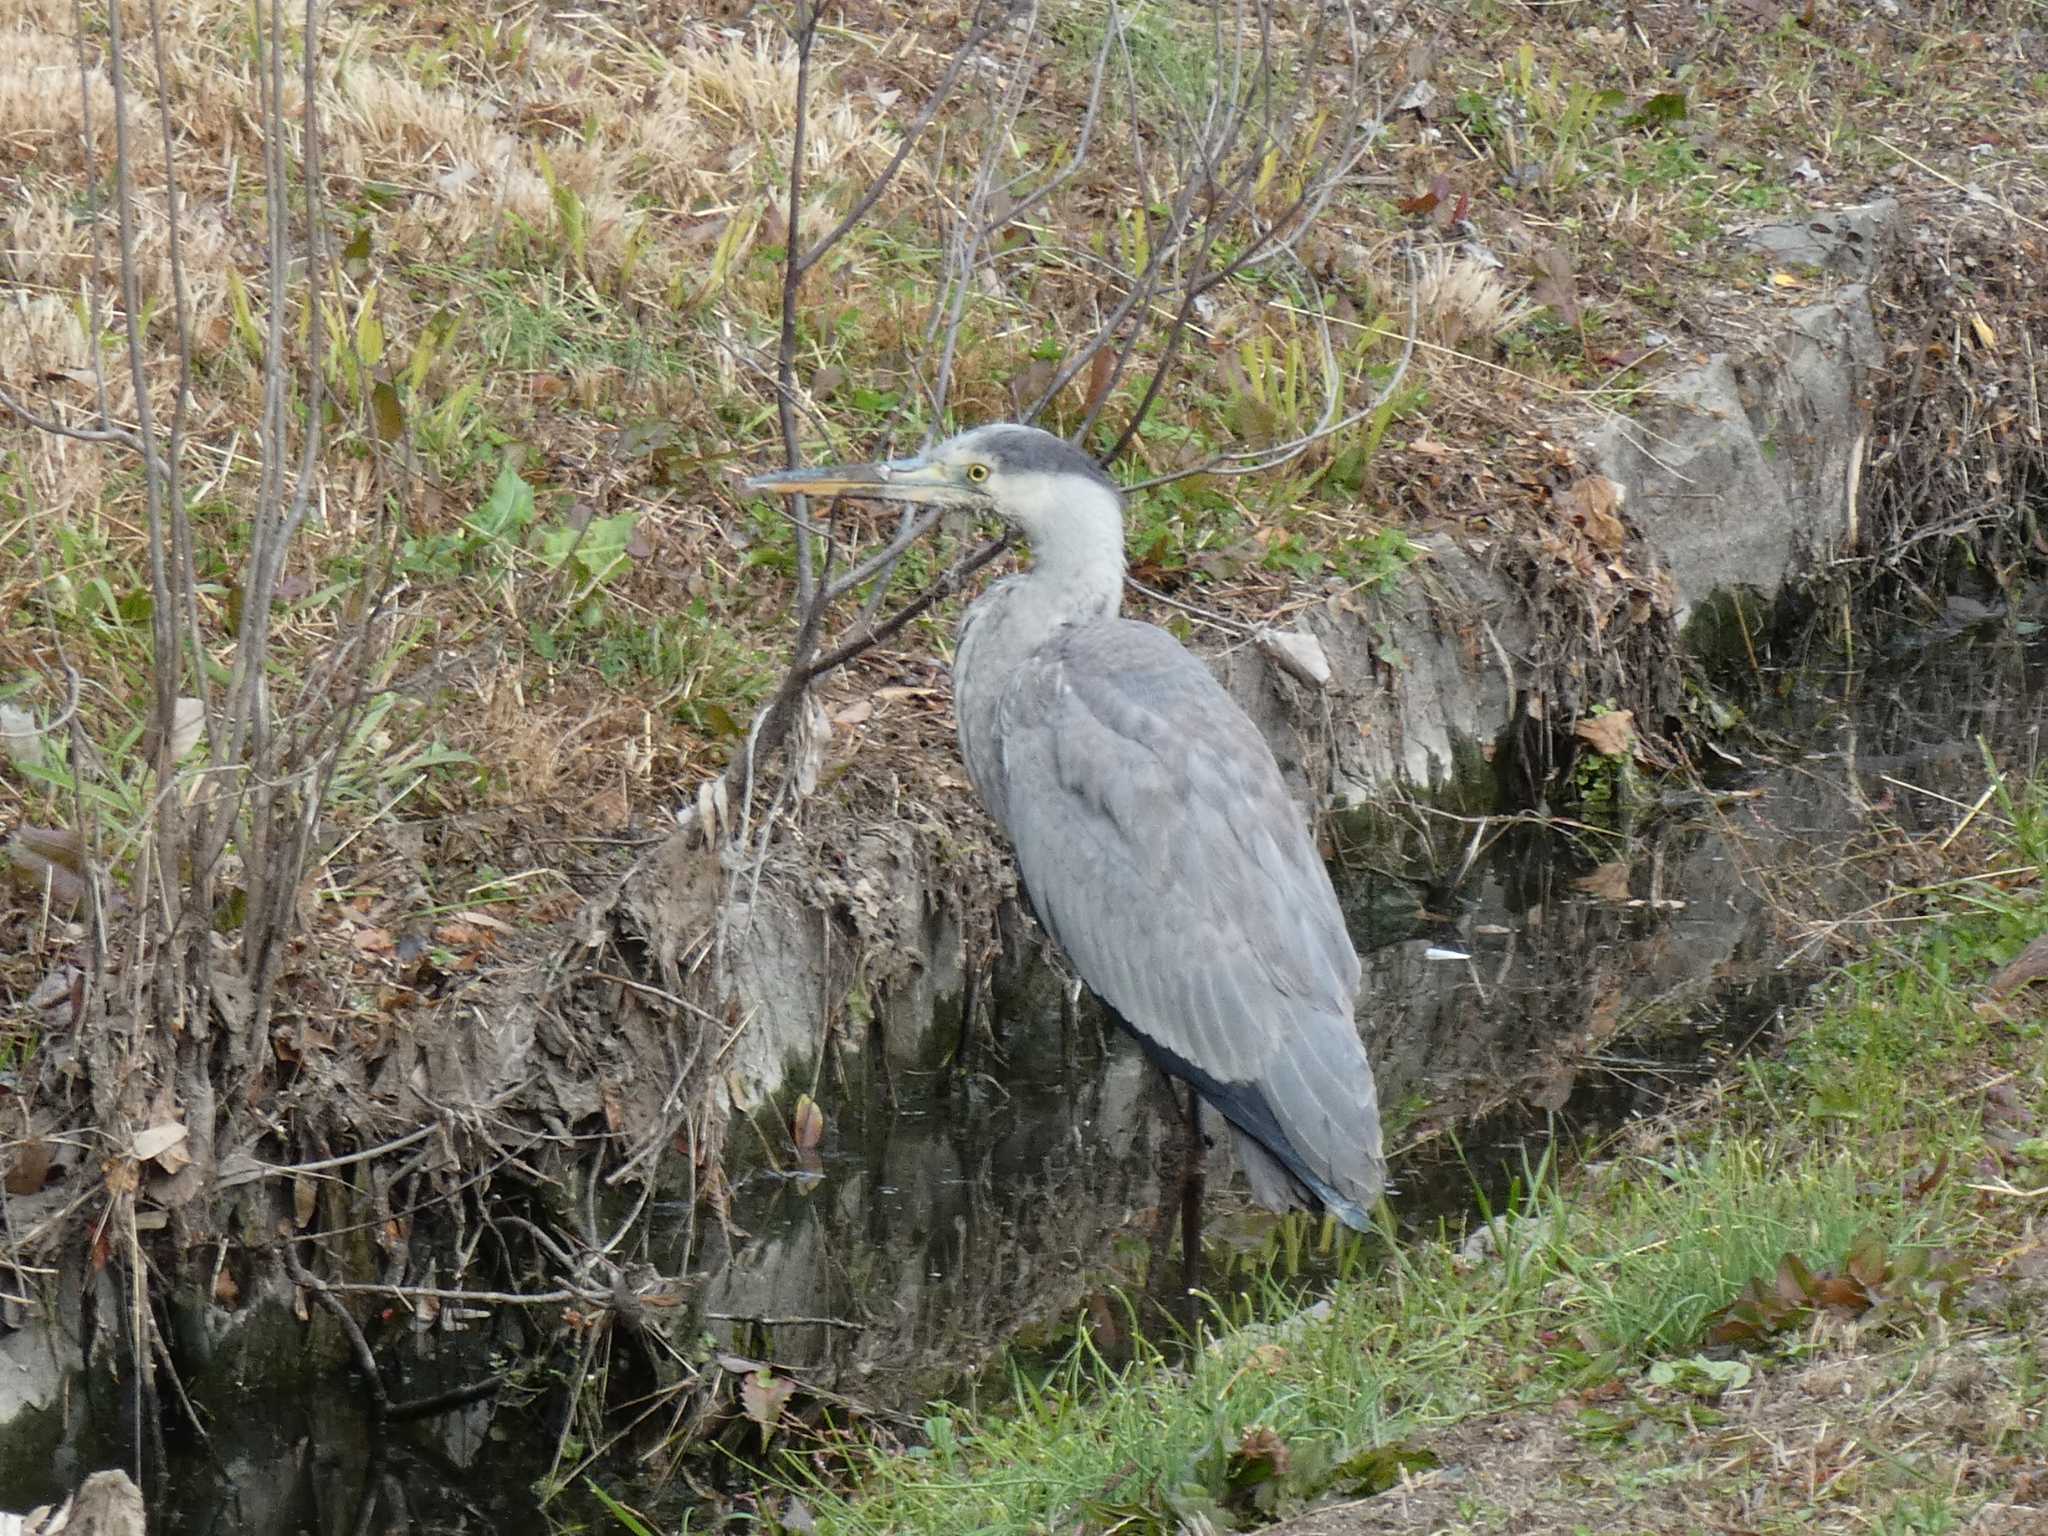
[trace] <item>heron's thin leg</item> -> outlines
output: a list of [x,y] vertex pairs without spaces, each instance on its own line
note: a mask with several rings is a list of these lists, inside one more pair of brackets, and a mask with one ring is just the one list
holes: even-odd
[[1070,1070],[1075,1066],[1075,1035],[1078,1023],[1078,983],[1062,981],[1060,995],[1060,1025],[1061,1059],[1064,1067]]
[[1200,1095],[1190,1085],[1185,1126],[1184,1158],[1181,1185],[1181,1230],[1183,1254],[1183,1280],[1188,1303],[1188,1327],[1192,1334],[1195,1296],[1202,1286],[1202,1214],[1206,1147],[1202,1126]]
[[982,967],[971,954],[963,958],[963,996],[956,1044],[949,1063],[946,1083],[964,1080],[971,1067],[971,1053],[982,986]]

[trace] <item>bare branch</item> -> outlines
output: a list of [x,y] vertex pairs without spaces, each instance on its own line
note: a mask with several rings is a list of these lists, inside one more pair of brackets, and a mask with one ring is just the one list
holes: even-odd
[[89,443],[111,443],[140,452],[141,440],[133,431],[117,426],[94,428],[79,427],[36,413],[3,387],[0,387],[0,408],[28,427],[51,435]]
[[[889,161],[869,182],[839,221],[808,248],[799,250],[804,159],[811,84],[811,64],[819,20],[816,0],[800,0],[793,36],[798,56],[794,126],[787,188],[784,265],[776,368],[779,424],[789,468],[801,463],[795,410],[797,333],[802,280],[865,217],[888,188],[952,94],[968,60],[993,31],[1003,13],[1000,5],[979,5],[975,21],[916,118],[905,131]],[[796,606],[801,613],[811,608],[815,593],[813,540],[816,532],[807,497],[797,496],[789,504],[796,535]]]
[[[1000,21],[986,19],[992,11],[997,19],[1004,15],[1001,5],[982,5],[966,38],[953,55],[940,79],[885,167],[874,177],[837,224],[804,252],[795,264],[799,277],[813,267],[867,216],[929,128],[940,109],[951,96],[966,63],[993,32]],[[795,241],[795,223],[791,227],[792,249]]]
[[[776,364],[778,417],[788,466],[795,468],[801,461],[795,412],[798,311],[801,283],[807,269],[797,252],[803,193],[803,171],[810,100],[811,57],[818,24],[817,0],[799,0],[794,39],[797,52],[794,115],[785,216],[784,267]],[[790,502],[796,537],[796,606],[806,612],[813,599],[813,530],[808,497],[798,496]]]
[[939,603],[954,595],[967,579],[1008,550],[1014,540],[1007,534],[985,543],[952,566],[922,592],[883,621],[851,637],[810,664],[802,673],[805,684],[835,669],[898,633],[903,627]]

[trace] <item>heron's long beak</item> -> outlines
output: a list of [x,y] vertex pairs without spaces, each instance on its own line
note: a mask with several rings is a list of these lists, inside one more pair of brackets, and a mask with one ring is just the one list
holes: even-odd
[[927,503],[950,503],[967,499],[948,466],[919,457],[868,464],[841,465],[794,469],[751,477],[746,482],[747,489],[781,495],[856,496],[895,501]]

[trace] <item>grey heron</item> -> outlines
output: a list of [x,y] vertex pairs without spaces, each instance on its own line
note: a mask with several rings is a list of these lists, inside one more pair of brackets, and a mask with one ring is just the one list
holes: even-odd
[[784,471],[749,480],[751,489],[960,507],[1000,518],[1029,541],[1031,565],[991,585],[966,611],[952,669],[959,744],[973,787],[1010,842],[1031,907],[1081,977],[1155,1062],[1227,1121],[1255,1198],[1273,1210],[1321,1205],[1350,1227],[1365,1231],[1386,1176],[1375,1084],[1353,1015],[1361,974],[1328,873],[1264,737],[1203,663],[1163,628],[1120,616],[1125,572],[1123,494],[1091,458],[1063,439],[1032,427],[999,423],[964,432],[911,459]]

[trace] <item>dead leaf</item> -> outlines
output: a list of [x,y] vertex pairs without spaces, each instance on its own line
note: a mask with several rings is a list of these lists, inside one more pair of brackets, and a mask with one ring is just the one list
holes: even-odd
[[2048,978],[2048,934],[2043,934],[2030,942],[2019,954],[1996,973],[1986,987],[1986,998],[1995,1000],[2005,998],[2037,981]]
[[1313,688],[1325,688],[1333,674],[1324,648],[1316,636],[1299,629],[1279,630],[1268,627],[1259,629],[1254,636],[1254,644],[1263,656],[1299,681]]
[[1243,1368],[1247,1370],[1257,1370],[1266,1375],[1276,1375],[1284,1368],[1289,1358],[1289,1350],[1279,1343],[1268,1342],[1256,1346],[1246,1357]]
[[1439,172],[1432,180],[1430,188],[1422,194],[1396,202],[1397,210],[1406,215],[1421,215],[1433,213],[1451,197],[1451,185],[1448,175]]
[[1060,366],[1058,359],[1035,358],[1009,380],[1008,389],[1017,413],[1021,414],[1028,406],[1037,402],[1058,375]]
[[54,1159],[54,1146],[49,1142],[37,1137],[14,1144],[12,1159],[4,1176],[0,1178],[0,1187],[11,1196],[28,1196],[38,1193],[47,1182]]
[[1115,376],[1116,348],[1105,341],[1091,359],[1083,415],[1096,411],[1106,398]]
[[135,1193],[140,1184],[139,1166],[129,1158],[117,1157],[103,1161],[102,1170],[109,1194],[117,1198]]
[[1600,900],[1621,903],[1630,900],[1629,880],[1631,868],[1626,860],[1618,860],[1604,863],[1588,874],[1579,878],[1573,882],[1575,888]]
[[1877,1233],[1866,1231],[1857,1238],[1848,1255],[1845,1266],[1851,1278],[1867,1290],[1874,1290],[1883,1283],[1889,1269],[1885,1242]]
[[45,894],[58,912],[69,912],[83,902],[88,891],[79,871],[83,857],[82,840],[74,833],[22,826],[5,845],[0,871],[35,892],[39,900]]
[[1556,498],[1557,505],[1567,520],[1583,531],[1592,543],[1611,554],[1620,551],[1627,540],[1627,530],[1618,515],[1625,501],[1625,488],[1614,480],[1601,476],[1586,476],[1565,488]]
[[1247,1428],[1226,1466],[1225,1476],[1229,1491],[1225,1502],[1241,1507],[1257,1507],[1258,1490],[1285,1477],[1291,1465],[1291,1454],[1285,1441],[1269,1426],[1254,1425]]
[[198,744],[204,732],[206,721],[205,706],[199,698],[181,697],[175,701],[170,745],[173,758],[182,759]]
[[1561,324],[1574,327],[1579,324],[1582,312],[1576,293],[1576,278],[1569,256],[1557,246],[1546,244],[1534,251],[1533,258],[1538,275],[1530,290],[1532,300],[1549,308]]
[[1795,1254],[1788,1251],[1781,1256],[1774,1279],[1777,1298],[1786,1306],[1796,1308],[1804,1304],[1815,1293],[1816,1281],[1811,1269]]
[[812,1152],[819,1144],[825,1129],[825,1118],[823,1112],[809,1094],[801,1094],[792,1115],[792,1141],[799,1152]]
[[182,1152],[182,1145],[189,1136],[188,1127],[181,1123],[165,1121],[135,1134],[129,1154],[139,1162],[158,1160],[167,1172],[174,1172],[191,1160],[189,1154]]
[[489,913],[473,909],[465,909],[449,914],[450,919],[479,927],[490,929],[500,933],[511,933],[513,929],[511,925]]
[[764,1447],[775,1428],[796,1386],[790,1378],[777,1376],[766,1367],[744,1377],[741,1388],[742,1406],[748,1418],[760,1426]]
[[849,705],[832,716],[833,723],[837,726],[850,728],[864,723],[871,717],[874,707],[874,699],[861,699]]
[[309,1226],[317,1210],[318,1185],[308,1174],[296,1174],[293,1179],[293,1217],[296,1227],[301,1230]]
[[1976,311],[1971,311],[1968,317],[1975,335],[1980,345],[1987,351],[1995,351],[1997,347],[1997,339],[1995,331]]
[[1632,710],[1616,710],[1600,715],[1582,717],[1575,722],[1574,735],[1600,754],[1610,756],[1625,756],[1633,754],[1636,739]]
[[40,727],[32,715],[11,705],[0,705],[0,753],[19,766],[40,764],[45,752],[45,748]]
[[1907,1175],[1902,1184],[1902,1195],[1909,1200],[1920,1200],[1925,1198],[1945,1181],[1949,1171],[1949,1154],[1945,1149],[1931,1167],[1917,1168]]

